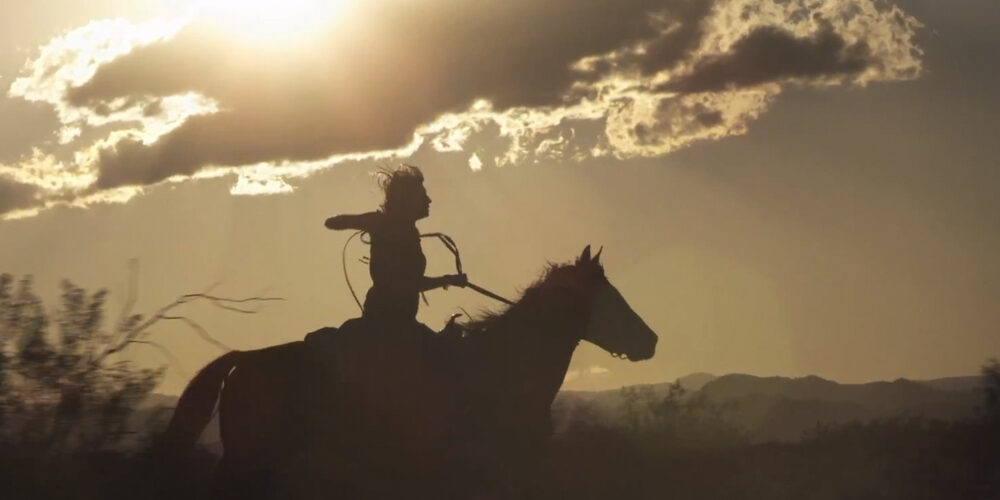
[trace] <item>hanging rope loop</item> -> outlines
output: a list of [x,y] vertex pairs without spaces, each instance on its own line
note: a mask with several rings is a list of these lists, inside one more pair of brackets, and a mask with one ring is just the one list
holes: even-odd
[[364,312],[364,308],[354,290],[349,278],[346,265],[346,251],[351,241],[358,236],[362,234],[361,241],[366,244],[370,244],[370,240],[366,242],[363,235],[368,233],[364,231],[360,230],[352,234],[346,241],[342,250],[342,268],[345,281],[354,300],[363,314]]

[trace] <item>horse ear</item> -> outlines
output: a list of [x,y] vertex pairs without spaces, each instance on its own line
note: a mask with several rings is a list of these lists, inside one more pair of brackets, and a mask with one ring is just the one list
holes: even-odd
[[593,263],[595,264],[599,264],[599,259],[603,250],[603,246],[599,248],[599,249],[593,258]]
[[580,257],[577,259],[577,263],[587,263],[591,261],[591,254],[590,245],[588,244],[583,251]]

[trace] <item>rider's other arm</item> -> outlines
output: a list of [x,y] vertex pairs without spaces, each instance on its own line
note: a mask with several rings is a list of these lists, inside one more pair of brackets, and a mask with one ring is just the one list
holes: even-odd
[[325,222],[325,227],[329,229],[338,230],[350,229],[371,232],[374,227],[378,224],[379,212],[370,212],[368,213],[354,215],[350,214],[339,215],[328,218]]
[[420,291],[427,291],[438,288],[452,286],[465,287],[468,282],[465,274],[455,274],[436,277],[423,277],[421,282]]

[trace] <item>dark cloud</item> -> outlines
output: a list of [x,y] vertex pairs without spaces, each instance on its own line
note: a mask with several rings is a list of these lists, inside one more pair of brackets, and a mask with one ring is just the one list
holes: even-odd
[[554,1],[470,2],[457,9],[452,1],[382,3],[360,13],[356,22],[323,41],[326,51],[252,52],[199,26],[190,26],[170,41],[137,50],[102,67],[91,81],[67,94],[72,104],[96,107],[115,98],[135,96],[162,96],[195,90],[219,101],[222,112],[193,118],[152,145],[126,141],[100,155],[99,187],[153,183],[175,174],[190,174],[209,164],[233,165],[279,159],[301,160],[322,158],[334,154],[397,148],[409,142],[416,127],[446,112],[463,110],[476,99],[489,99],[497,110],[520,106],[558,106],[579,75],[570,65],[586,56],[606,53],[658,36],[660,29],[651,14],[670,6],[686,13],[697,3],[684,0]]
[[22,183],[2,176],[0,176],[0,215],[2,215],[15,210],[29,208],[38,204],[37,196],[39,189],[31,184]]
[[876,62],[870,53],[869,47],[863,41],[848,45],[828,22],[819,21],[820,29],[810,37],[798,37],[780,27],[768,26],[757,28],[734,44],[730,52],[709,57],[697,63],[691,72],[674,79],[660,87],[660,89],[689,93],[713,91],[747,87],[769,82],[799,79],[857,75]]
[[656,113],[658,120],[652,123],[638,123],[632,127],[631,132],[633,138],[637,144],[644,146],[656,145],[667,139],[684,136],[695,136],[724,124],[725,120],[720,110],[713,109],[704,103],[695,101],[689,102],[680,96],[663,99],[657,104]]
[[667,24],[666,28],[661,36],[653,40],[645,49],[644,53],[636,61],[644,74],[649,75],[665,70],[671,69],[691,54],[698,46],[704,34],[703,22],[706,18],[714,5],[714,1],[694,1],[679,3],[675,8],[665,12],[663,19]]
[[705,33],[703,24],[716,4],[715,0],[692,0],[684,1],[661,2],[655,9],[650,10],[648,20],[652,27],[654,35],[645,39],[636,47],[621,47],[627,49],[603,56],[593,61],[588,69],[581,71],[580,77],[581,81],[594,81],[616,69],[637,70],[645,76],[649,76],[665,70],[669,70],[690,56],[697,48]]
[[[68,104],[106,114],[125,103],[145,103],[144,116],[155,116],[164,109],[157,99],[193,91],[218,102],[218,113],[195,115],[154,142],[127,138],[98,152],[95,190],[156,183],[176,175],[191,175],[210,165],[235,166],[264,162],[317,160],[340,154],[393,150],[410,143],[417,128],[447,113],[463,112],[479,99],[490,101],[496,113],[516,108],[552,110],[602,95],[602,86],[587,85],[612,75],[622,76],[652,103],[663,97],[650,93],[718,91],[797,79],[810,80],[856,75],[881,62],[863,41],[849,45],[830,23],[807,17],[786,22],[819,26],[812,36],[793,35],[791,26],[757,26],[724,53],[705,55],[703,45],[710,29],[717,38],[725,23],[762,23],[733,13],[741,4],[714,0],[521,0],[466,2],[458,9],[453,0],[362,2],[350,15],[350,24],[341,25],[307,47],[254,45],[223,36],[204,25],[192,24],[168,41],[139,48],[100,67],[94,77],[65,95]],[[660,154],[697,138],[720,137],[742,129],[758,112],[752,109],[726,114],[726,100],[717,98],[709,108],[697,109],[689,103],[670,102],[655,118],[644,117],[644,106],[633,106],[630,114],[618,113],[612,122],[637,142],[614,145],[627,154]],[[613,113],[611,101],[602,97],[603,113]],[[879,23],[907,24],[875,17],[868,21]],[[862,41],[877,31],[852,34]],[[658,87],[649,82],[653,76],[666,83]],[[910,40],[903,35],[896,45],[906,45]],[[675,139],[664,134],[690,134]]]
[[717,126],[723,123],[723,118],[721,112],[716,110],[708,111],[710,110],[700,110],[695,116],[696,121],[706,128]]

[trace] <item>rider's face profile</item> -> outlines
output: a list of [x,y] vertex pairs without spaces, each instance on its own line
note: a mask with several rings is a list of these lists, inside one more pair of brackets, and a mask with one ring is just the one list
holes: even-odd
[[418,216],[417,219],[422,219],[431,214],[431,198],[427,193],[427,191],[422,182],[415,192],[414,200],[415,212]]
[[422,183],[415,183],[412,188],[407,190],[406,194],[403,198],[402,208],[406,215],[416,220],[426,218],[429,214],[429,209],[431,200],[425,188]]

